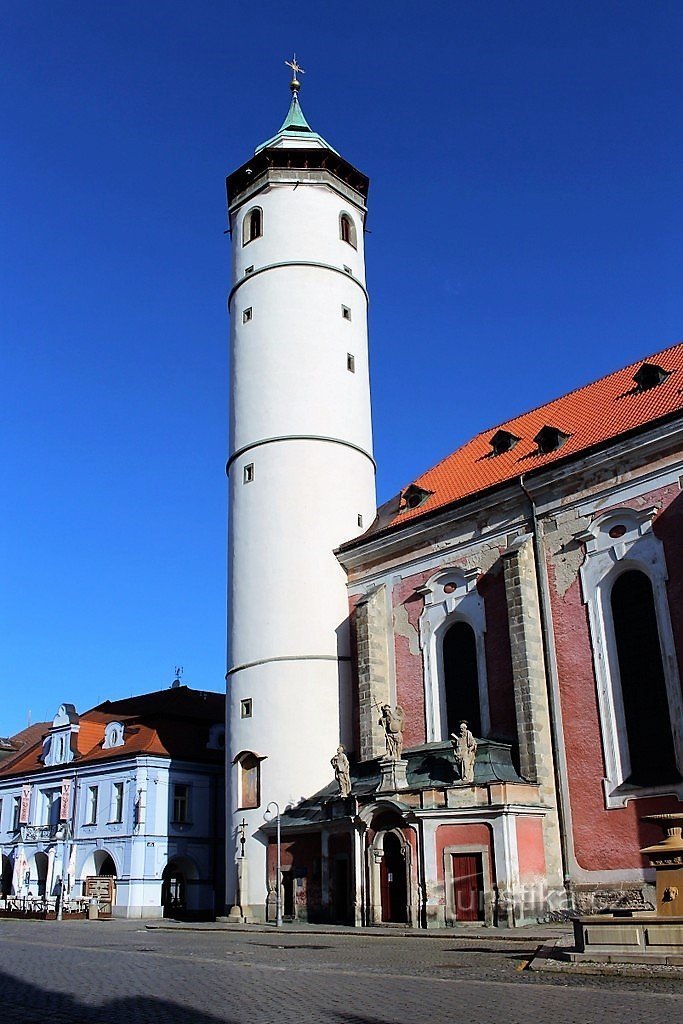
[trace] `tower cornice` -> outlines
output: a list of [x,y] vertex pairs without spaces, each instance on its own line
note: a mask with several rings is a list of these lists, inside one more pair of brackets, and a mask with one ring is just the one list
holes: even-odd
[[288,169],[300,171],[317,170],[327,171],[334,178],[367,200],[369,185],[369,178],[341,157],[329,150],[319,149],[269,149],[258,153],[227,177],[226,184],[229,208],[259,179],[273,169]]

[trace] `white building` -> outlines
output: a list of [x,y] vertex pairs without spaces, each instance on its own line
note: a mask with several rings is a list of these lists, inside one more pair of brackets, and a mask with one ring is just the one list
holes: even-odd
[[43,737],[0,762],[0,839],[3,897],[55,897],[61,890],[61,879],[66,877],[66,896],[76,899],[103,887],[92,880],[111,878],[114,917],[206,916],[223,905],[222,873],[224,821],[224,695],[198,691],[177,685],[169,689],[113,702],[106,702],[79,716],[71,704],[62,704]]
[[368,361],[364,237],[368,180],[308,126],[300,107],[295,72],[290,110],[280,130],[226,180],[232,245],[232,284],[228,301],[231,323],[231,406],[229,476],[230,514],[229,561],[228,770],[231,774],[232,849],[228,856],[228,898],[231,903],[240,820],[245,822],[248,902],[255,916],[263,916],[265,901],[264,811],[272,800],[282,809],[327,783],[330,757],[340,742],[351,742],[351,690],[346,575],[333,553],[338,544],[363,532],[375,516],[375,467],[372,450]]

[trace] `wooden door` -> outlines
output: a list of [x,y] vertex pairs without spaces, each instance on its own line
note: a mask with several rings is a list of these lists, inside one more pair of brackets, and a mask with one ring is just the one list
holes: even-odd
[[382,858],[380,869],[382,921],[388,923],[407,923],[407,896],[406,863],[398,836],[388,832],[383,843],[384,854]]
[[461,921],[475,921],[484,920],[484,895],[482,861],[482,854],[452,854],[453,880],[453,904],[455,911],[455,919]]

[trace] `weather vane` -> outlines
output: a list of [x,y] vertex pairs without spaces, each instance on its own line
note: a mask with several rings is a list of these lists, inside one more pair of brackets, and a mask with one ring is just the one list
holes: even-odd
[[297,73],[305,74],[304,70],[298,63],[294,53],[292,61],[285,60],[285,64],[292,69],[292,80],[290,84],[291,91],[297,91],[300,87],[300,83],[297,77]]

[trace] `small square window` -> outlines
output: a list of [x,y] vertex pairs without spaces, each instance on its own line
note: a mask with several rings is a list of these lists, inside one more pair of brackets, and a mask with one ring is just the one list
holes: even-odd
[[343,318],[349,321],[351,320],[351,311],[348,306],[342,305],[341,308]]
[[251,718],[253,711],[253,702],[251,698],[241,699],[240,706],[241,718]]
[[252,319],[253,313],[252,306],[243,311],[242,317],[243,323],[249,323]]
[[252,265],[247,267],[246,267],[244,272],[246,276],[252,274],[254,270],[254,266]]
[[355,373],[355,359],[353,355],[347,352],[347,368],[349,372]]
[[352,268],[346,265],[343,265],[343,270],[348,274],[352,275]]
[[244,466],[243,481],[245,484],[254,481],[254,465],[255,464],[251,463]]
[[363,525],[363,518],[362,514],[358,514],[357,517],[357,521],[358,527],[362,527]]

